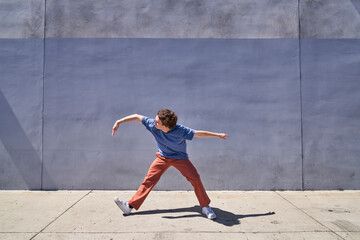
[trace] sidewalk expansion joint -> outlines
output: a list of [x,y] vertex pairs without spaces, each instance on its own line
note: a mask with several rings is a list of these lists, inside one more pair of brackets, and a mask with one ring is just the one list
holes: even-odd
[[32,240],[33,239],[41,233],[53,223],[67,212],[83,199],[91,193],[94,191],[92,190],[88,192],[78,200],[74,203],[58,216],[48,224],[42,229],[38,232],[32,237],[28,240]]
[[334,234],[340,238],[341,239],[346,240],[334,231],[320,222],[310,215],[303,210],[301,209],[289,200],[283,196],[277,191],[275,191],[276,193],[277,194],[283,199],[289,203],[297,209],[302,212],[310,218],[312,219],[319,224],[325,228],[329,230],[329,232],[333,233]]

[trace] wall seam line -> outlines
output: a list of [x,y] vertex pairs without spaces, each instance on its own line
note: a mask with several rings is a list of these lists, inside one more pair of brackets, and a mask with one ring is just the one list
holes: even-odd
[[43,171],[44,163],[44,158],[43,160],[44,152],[44,115],[45,109],[44,111],[45,103],[44,104],[45,96],[45,56],[46,56],[45,52],[46,32],[46,0],[44,0],[44,23],[43,42],[43,60],[42,87],[42,126],[41,133],[42,131],[41,144],[41,186],[40,186],[42,191],[43,189],[43,175],[44,169]]
[[300,0],[298,0],[298,35],[299,63],[299,82],[300,112],[300,122],[301,140],[301,144],[300,142],[301,148],[301,182],[303,192],[305,190],[304,179],[304,147],[303,142],[304,144],[303,137],[303,108],[302,89],[302,68],[301,49],[301,17]]

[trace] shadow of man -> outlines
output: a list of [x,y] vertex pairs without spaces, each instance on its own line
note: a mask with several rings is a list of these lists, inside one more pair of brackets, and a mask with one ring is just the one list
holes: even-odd
[[[145,211],[140,211],[132,213],[126,216],[143,215],[161,214],[178,213],[191,213],[186,215],[174,216],[162,216],[162,218],[171,219],[187,218],[200,217],[206,217],[202,213],[202,208],[199,206],[195,206],[187,208],[167,209],[161,209]],[[240,225],[240,219],[251,217],[259,217],[263,216],[274,215],[276,212],[271,212],[259,214],[245,214],[247,215],[236,214],[220,209],[221,208],[211,207],[217,216],[213,221],[230,227],[236,225]]]

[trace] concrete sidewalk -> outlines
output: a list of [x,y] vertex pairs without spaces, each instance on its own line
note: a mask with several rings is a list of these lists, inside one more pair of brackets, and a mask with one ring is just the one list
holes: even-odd
[[218,217],[215,221],[209,220],[201,215],[201,208],[197,205],[197,200],[193,192],[180,191],[162,192],[152,191],[141,209],[125,217],[112,199],[116,196],[126,200],[130,198],[134,192],[128,191],[0,191],[0,239],[105,239],[109,240],[122,239],[185,239],[189,240],[200,239],[237,239],[241,240],[276,239],[289,239],[293,240],[302,239],[360,239],[360,191],[308,191],[302,192],[284,191],[218,191],[208,192],[212,201],[211,205]]

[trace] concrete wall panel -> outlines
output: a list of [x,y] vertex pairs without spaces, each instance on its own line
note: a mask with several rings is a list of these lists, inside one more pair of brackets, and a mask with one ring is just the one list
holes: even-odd
[[311,0],[301,0],[300,2],[301,38],[360,38],[360,0],[319,0],[315,1]]
[[44,34],[44,26],[45,0],[1,0],[0,3],[0,38],[43,38]]
[[[230,133],[229,142],[216,139],[197,139],[188,143],[190,156],[198,168],[208,189],[299,189],[301,180],[299,99],[297,40],[262,40],[160,39],[48,39],[46,47],[47,62],[45,92],[44,167],[54,179],[55,185],[48,185],[45,177],[44,188],[68,189],[77,188],[136,189],[143,179],[155,156],[156,148],[153,138],[144,127],[137,123],[122,125],[114,138],[110,135],[114,121],[127,114],[138,113],[154,117],[158,109],[165,107],[172,108],[179,116],[179,122],[193,128]],[[191,185],[177,173],[177,177],[167,177],[157,189],[191,189]]]
[[359,153],[360,139],[359,135],[360,123],[360,86],[359,82],[360,70],[360,40],[355,39],[349,40],[302,39],[302,75],[304,150],[304,183],[306,189],[360,189],[360,168]]
[[41,147],[42,125],[42,89],[43,81],[42,77],[43,69],[43,40],[39,39],[0,39],[0,136],[0,189],[41,189]]
[[111,38],[115,37],[120,38],[294,38],[298,37],[298,0],[293,0],[220,0],[175,0],[158,0],[154,1],[142,0],[116,0],[104,1],[84,0],[80,1],[62,0],[47,0],[47,29],[46,36],[53,38]]

